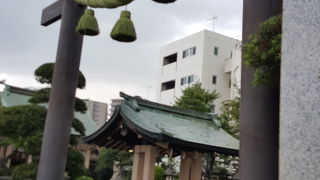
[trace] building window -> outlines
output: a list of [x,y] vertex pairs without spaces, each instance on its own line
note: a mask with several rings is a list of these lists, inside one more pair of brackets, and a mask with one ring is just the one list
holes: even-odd
[[190,56],[197,54],[196,53],[196,47],[192,47],[191,49],[190,47]]
[[191,76],[182,77],[181,80],[181,86],[186,84],[190,84],[194,82],[195,80],[195,76],[193,75],[189,75]]
[[212,84],[216,84],[217,82],[217,76],[213,75],[212,78]]
[[190,75],[189,77],[188,75],[188,82],[189,84],[193,82],[194,82],[194,75]]
[[173,63],[177,61],[177,53],[173,53],[175,54],[172,54],[163,58],[163,66],[169,64]]
[[188,49],[186,50],[184,50],[183,53],[183,58],[187,57],[188,55],[189,57],[189,53]]
[[211,108],[212,106],[211,111],[213,113],[215,113],[215,105],[213,103],[212,105]]
[[181,86],[185,84],[187,84],[188,77],[187,79],[187,77],[183,77],[182,79],[181,77]]
[[218,47],[214,47],[214,55],[217,56],[218,56],[219,52],[219,48]]
[[230,78],[229,80],[229,88],[231,88],[232,83]]
[[233,55],[233,52],[231,50],[230,57],[231,59]]
[[170,81],[166,82],[165,82],[161,84],[161,91],[163,91],[173,89],[175,88],[175,80]]
[[188,56],[192,56],[196,54],[196,47],[192,47],[190,48],[189,48],[183,51],[183,58],[186,58]]

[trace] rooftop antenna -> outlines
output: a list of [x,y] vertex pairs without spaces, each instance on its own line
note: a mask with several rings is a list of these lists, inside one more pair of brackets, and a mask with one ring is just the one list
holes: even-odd
[[206,21],[212,21],[213,25],[213,28],[212,30],[214,33],[215,23],[218,17],[216,16],[215,16],[211,18]]
[[149,85],[150,86],[145,87],[147,88],[147,98],[149,101],[150,95],[150,89],[153,87]]

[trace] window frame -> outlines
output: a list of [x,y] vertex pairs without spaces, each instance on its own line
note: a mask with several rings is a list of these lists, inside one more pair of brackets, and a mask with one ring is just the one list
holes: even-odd
[[214,47],[214,54],[213,52],[214,56],[219,56],[219,47],[215,46]]
[[216,75],[212,75],[212,83],[213,85],[217,85],[217,76]]

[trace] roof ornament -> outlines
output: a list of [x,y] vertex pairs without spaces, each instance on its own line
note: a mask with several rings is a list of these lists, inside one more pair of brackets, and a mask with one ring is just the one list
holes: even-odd
[[129,98],[131,99],[127,99],[129,100],[127,101],[129,106],[134,110],[139,112],[140,110],[140,108],[138,104],[136,99],[132,98]]
[[221,128],[221,124],[218,120],[214,118],[215,119],[212,119],[214,126],[215,127],[218,129]]

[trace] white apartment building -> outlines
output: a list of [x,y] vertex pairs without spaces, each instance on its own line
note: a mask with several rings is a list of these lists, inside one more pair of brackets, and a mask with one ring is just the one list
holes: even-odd
[[91,116],[98,128],[99,128],[106,122],[108,113],[108,104],[106,103],[89,100],[84,100],[87,106],[88,111],[89,111]]
[[125,101],[121,98],[117,98],[119,99],[111,99],[110,109],[108,119],[110,119],[113,114],[115,110],[116,106],[120,105]]
[[157,102],[170,105],[173,105],[176,99],[180,97],[183,89],[196,82],[200,82],[203,88],[213,92],[215,88],[221,97],[213,103],[213,112],[219,114],[222,101],[228,100],[235,97],[240,87],[241,57],[241,41],[213,32],[206,30],[202,31],[171,43],[161,48],[160,55],[160,71],[158,79],[158,86],[156,95]]

